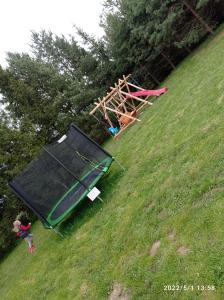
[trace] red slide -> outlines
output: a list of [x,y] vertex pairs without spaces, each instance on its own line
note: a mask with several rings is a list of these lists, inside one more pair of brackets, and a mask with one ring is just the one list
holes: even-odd
[[160,89],[154,90],[143,90],[135,92],[130,92],[128,96],[126,97],[128,98],[132,98],[132,96],[137,96],[135,97],[142,96],[160,96],[160,95],[165,93],[169,90],[167,89],[169,88],[165,87]]

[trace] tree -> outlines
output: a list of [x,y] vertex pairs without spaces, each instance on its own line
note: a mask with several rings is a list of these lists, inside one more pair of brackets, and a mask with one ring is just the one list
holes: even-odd
[[221,0],[214,1],[206,0],[189,0],[185,1],[179,0],[167,0],[163,1],[157,0],[142,0],[138,1],[134,0],[124,0],[116,1],[106,0],[104,3],[105,8],[103,13],[102,22],[105,29],[108,48],[115,62],[117,69],[121,66],[123,70],[127,70],[132,73],[138,73],[140,76],[140,80],[144,80],[144,77],[151,79],[157,83],[161,81],[184,57],[190,53],[193,48],[197,46],[212,28],[210,24],[215,27],[223,18],[223,12],[219,9],[224,6]]
[[[196,11],[187,1],[183,0],[182,0],[184,5],[188,8],[197,19],[205,28],[208,32],[212,34],[214,33],[213,30],[203,19]],[[202,2],[203,1],[199,1],[200,5],[199,3],[199,8],[200,7],[202,3]],[[209,1],[207,1],[207,0],[203,2],[206,3]]]
[[0,256],[2,256],[17,243],[11,230],[13,222],[20,211],[27,211],[30,215],[31,219],[34,218],[22,201],[18,201],[17,197],[12,193],[8,186],[8,182],[23,169],[28,162],[37,154],[41,146],[40,141],[36,140],[34,131],[33,133],[22,132],[15,128],[10,128],[11,125],[5,120],[0,119],[0,137],[1,135],[0,144],[0,222]]

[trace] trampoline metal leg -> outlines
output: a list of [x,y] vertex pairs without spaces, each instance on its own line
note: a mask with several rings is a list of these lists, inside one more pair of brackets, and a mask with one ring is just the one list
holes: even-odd
[[120,168],[124,171],[126,170],[123,166],[122,164],[121,166],[121,164],[118,160],[113,157],[114,161],[118,164]]
[[51,228],[55,233],[59,235],[63,238],[64,238],[64,235],[58,230],[57,230],[51,226]]
[[97,198],[102,202],[104,202],[102,198],[98,196]]

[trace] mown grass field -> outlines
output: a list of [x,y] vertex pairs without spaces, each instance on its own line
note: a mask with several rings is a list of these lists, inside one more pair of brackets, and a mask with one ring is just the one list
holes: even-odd
[[178,67],[162,85],[169,87],[169,92],[161,97],[156,99],[152,107],[147,107],[139,117],[143,120],[130,128],[118,141],[110,140],[105,146],[125,167],[127,171],[123,172],[114,162],[109,173],[99,184],[104,202],[97,201],[83,205],[61,228],[64,235],[63,240],[51,231],[44,230],[38,221],[33,227],[37,251],[32,255],[27,252],[24,241],[0,264],[0,300],[36,300],[87,299],[91,300],[118,299],[148,300],[153,299],[224,299],[224,133],[224,26],[218,29],[215,36],[211,37]]

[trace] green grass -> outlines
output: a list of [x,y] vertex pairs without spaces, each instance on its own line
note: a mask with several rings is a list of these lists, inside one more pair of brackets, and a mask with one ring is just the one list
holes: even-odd
[[[7,300],[45,299],[49,300],[74,299],[88,299],[98,300],[109,299],[116,283],[120,285],[120,294],[129,295],[129,299],[139,300],[158,299],[224,299],[224,132],[224,58],[224,26],[218,29],[215,36],[211,37],[178,67],[162,85],[169,87],[169,92],[156,100],[153,106],[145,109],[140,116],[142,122],[137,123],[127,130],[118,141],[110,140],[105,146],[127,169],[123,173],[114,162],[109,173],[99,184],[104,202],[97,201],[81,207],[61,228],[65,236],[63,240],[51,231],[44,230],[38,221],[33,227],[37,251],[32,255],[27,253],[25,241],[21,243],[0,265],[0,299]],[[164,285],[193,285],[194,291],[164,291]],[[150,250],[154,242],[159,240],[161,244],[154,257],[150,255]],[[197,285],[203,286],[214,285],[215,291],[197,291]],[[190,249],[186,255],[180,255],[177,250],[182,246]],[[174,235],[173,239],[168,238],[171,231]]]

